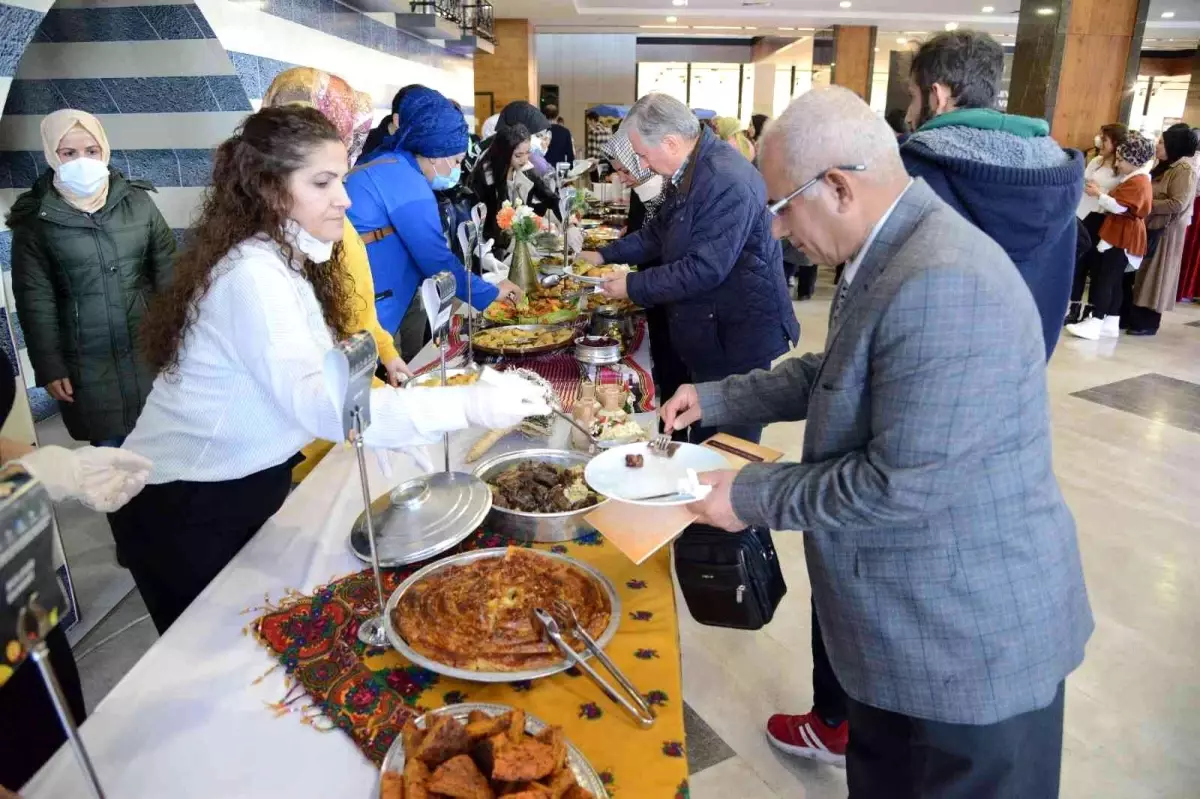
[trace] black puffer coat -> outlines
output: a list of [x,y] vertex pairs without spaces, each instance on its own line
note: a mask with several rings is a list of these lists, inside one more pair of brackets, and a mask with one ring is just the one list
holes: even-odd
[[154,189],[147,181],[127,180],[118,172],[110,169],[110,189],[104,208],[89,215],[68,204],[52,186],[53,173],[49,170],[14,204],[7,223],[13,231],[13,292],[38,386],[69,377],[74,393],[74,403],[60,403],[65,425],[74,439],[94,442],[124,437],[133,429],[155,377],[140,355],[139,327],[151,296],[168,281],[175,251],[175,237],[147,192]]

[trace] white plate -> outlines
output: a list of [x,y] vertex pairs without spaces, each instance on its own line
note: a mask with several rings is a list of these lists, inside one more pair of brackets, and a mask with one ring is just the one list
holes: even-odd
[[[699,473],[730,468],[728,460],[718,451],[697,445],[681,443],[673,458],[649,453],[647,442],[639,442],[606,450],[591,460],[585,468],[585,481],[595,491],[616,500],[646,506],[668,506],[689,504],[693,499],[657,500],[643,500],[638,498],[677,492],[680,478],[686,478],[689,468]],[[642,468],[631,468],[624,465],[627,454],[642,454],[644,464]]]
[[[575,270],[576,264],[565,267],[565,274],[584,285],[599,286],[603,284],[613,277],[619,276],[615,274],[605,277],[593,277],[578,274]],[[626,274],[633,272],[626,267]]]

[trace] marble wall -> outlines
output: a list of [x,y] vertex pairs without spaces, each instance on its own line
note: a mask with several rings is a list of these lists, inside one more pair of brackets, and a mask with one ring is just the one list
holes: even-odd
[[[0,217],[46,168],[38,128],[42,116],[61,107],[76,107],[99,115],[111,142],[114,165],[129,177],[148,179],[158,188],[154,198],[169,225],[180,234],[190,224],[211,173],[211,152],[259,102],[267,86],[280,71],[295,65],[314,66],[337,74],[373,97],[378,118],[389,112],[392,94],[403,85],[422,82],[461,102],[469,122],[473,120],[473,61],[395,28],[393,14],[364,14],[332,0],[265,0],[261,2],[144,0],[9,0],[0,6]],[[32,377],[18,320],[11,314],[11,233],[0,225],[0,259],[6,290],[0,313],[0,341],[31,384]],[[29,392],[34,418],[44,418],[57,410],[43,391]],[[7,429],[19,438],[32,438],[31,424],[19,430]]]

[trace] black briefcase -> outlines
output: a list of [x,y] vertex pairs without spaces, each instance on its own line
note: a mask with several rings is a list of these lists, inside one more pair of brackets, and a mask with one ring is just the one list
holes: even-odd
[[774,612],[787,590],[770,532],[764,528],[751,527],[740,533],[730,533],[700,523],[688,527],[674,543],[676,574],[689,611],[695,620],[704,625],[752,630],[760,629],[772,620]]

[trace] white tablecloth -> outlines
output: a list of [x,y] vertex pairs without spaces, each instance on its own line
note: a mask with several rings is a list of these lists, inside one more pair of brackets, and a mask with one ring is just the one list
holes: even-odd
[[[278,512],[100,704],[81,730],[108,799],[232,799],[236,797],[278,797],[282,799],[374,798],[377,772],[345,733],[321,732],[302,724],[297,714],[277,718],[267,705],[283,698],[285,690],[282,668],[253,685],[274,663],[268,652],[243,630],[257,614],[244,612],[281,597],[287,588],[306,592],[363,566],[347,549],[347,534],[363,507],[353,451],[343,446],[331,452],[296,490]],[[27,799],[81,799],[89,795],[71,751],[64,746],[21,793]],[[367,460],[373,497],[419,473],[408,457],[393,455],[393,478],[385,480],[371,456]],[[462,469],[466,453],[483,431],[471,430],[451,436],[451,462]],[[496,446],[494,453],[547,444],[513,434]],[[561,421],[551,445],[563,446],[569,429]],[[431,348],[413,361],[417,366],[434,356]],[[442,464],[440,448],[430,448],[435,464]]]

